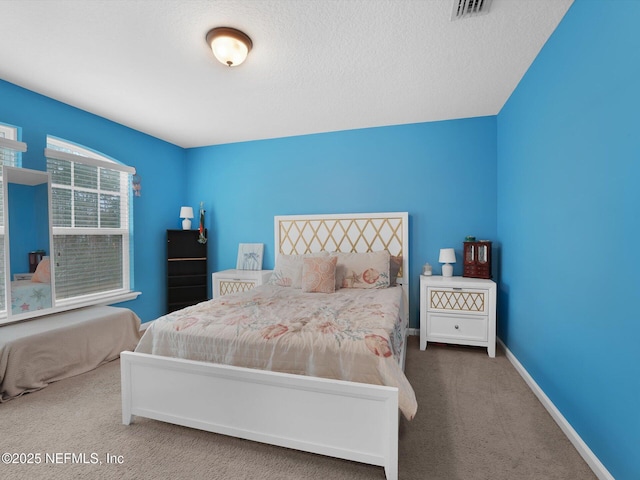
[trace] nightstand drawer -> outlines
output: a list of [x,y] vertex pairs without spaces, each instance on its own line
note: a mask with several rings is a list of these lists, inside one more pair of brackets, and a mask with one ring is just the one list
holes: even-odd
[[488,310],[488,290],[476,289],[452,288],[429,287],[427,293],[427,308],[429,311],[454,313],[459,314],[486,314]]
[[272,270],[260,270],[256,271],[231,269],[212,274],[212,298],[216,298],[221,296],[248,291],[267,282],[271,276]]
[[441,314],[432,314],[427,329],[427,336],[429,339],[433,338],[437,341],[436,337],[444,337],[450,339],[454,339],[474,341],[487,341],[487,322],[488,320],[486,316],[474,316],[470,315],[461,317]]
[[256,281],[247,280],[231,279],[220,279],[218,285],[219,291],[219,295],[222,296],[234,293],[244,292],[253,289],[256,285]]

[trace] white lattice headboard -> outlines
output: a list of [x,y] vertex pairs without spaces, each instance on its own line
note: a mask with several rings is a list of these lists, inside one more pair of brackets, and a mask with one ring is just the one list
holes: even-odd
[[275,254],[303,254],[323,251],[334,252],[352,252],[363,253],[382,250],[388,250],[393,256],[402,256],[402,267],[398,275],[397,282],[403,286],[408,314],[409,270],[408,222],[408,212],[395,212],[391,213],[341,214],[300,215],[276,216],[274,225],[275,241]]

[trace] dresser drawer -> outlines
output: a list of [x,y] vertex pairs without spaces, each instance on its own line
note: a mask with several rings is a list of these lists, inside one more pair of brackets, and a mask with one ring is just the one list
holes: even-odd
[[427,310],[435,312],[446,312],[466,315],[468,314],[472,315],[485,314],[488,312],[488,290],[477,289],[429,287],[427,290]]
[[429,318],[429,323],[427,327],[427,339],[433,338],[436,342],[438,337],[471,341],[487,341],[487,324],[488,320],[486,316],[468,315],[462,316],[458,316],[442,314],[431,314]]

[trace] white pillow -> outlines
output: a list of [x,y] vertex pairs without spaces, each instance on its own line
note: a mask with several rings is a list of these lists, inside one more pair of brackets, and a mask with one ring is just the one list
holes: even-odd
[[338,257],[336,271],[336,282],[342,288],[386,288],[390,286],[389,267],[390,259],[390,255],[387,250],[374,252],[364,253],[333,253]]
[[278,254],[273,272],[268,283],[273,285],[296,288],[301,288],[302,282],[303,259],[306,257],[319,257],[328,256],[329,252],[320,252],[311,254],[299,255],[288,255]]

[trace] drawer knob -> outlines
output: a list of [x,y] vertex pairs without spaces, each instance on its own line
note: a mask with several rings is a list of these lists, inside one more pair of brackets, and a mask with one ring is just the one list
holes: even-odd
[[455,329],[458,330],[459,329],[459,325],[455,325]]

